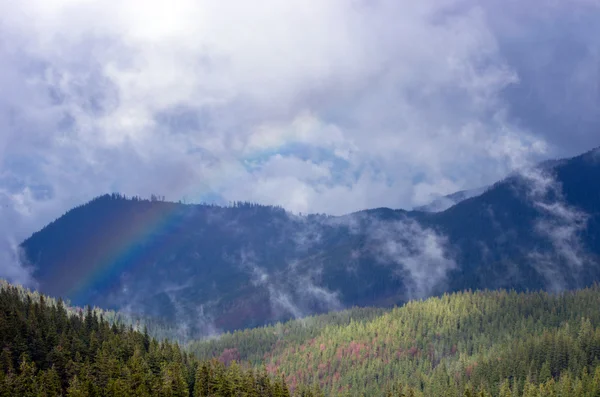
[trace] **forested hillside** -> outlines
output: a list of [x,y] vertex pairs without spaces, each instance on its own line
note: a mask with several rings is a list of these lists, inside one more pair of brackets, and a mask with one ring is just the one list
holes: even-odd
[[600,286],[578,291],[550,294],[544,292],[524,293],[502,291],[457,293],[423,301],[413,301],[403,306],[371,318],[368,311],[348,312],[325,326],[323,316],[224,335],[220,339],[190,344],[191,352],[203,358],[218,357],[234,357],[249,358],[257,364],[265,363],[271,373],[285,373],[288,385],[318,382],[329,395],[376,396],[391,391],[396,395],[435,396],[596,396],[600,395]]
[[290,321],[269,326],[224,333],[215,338],[199,341],[191,342],[187,345],[197,356],[205,358],[218,358],[224,361],[239,360],[246,361],[258,365],[263,362],[266,354],[272,354],[291,343],[303,343],[312,338],[319,336],[327,327],[338,326],[344,326],[358,322],[365,322],[375,319],[383,314],[388,310],[377,308],[352,308],[352,309],[315,316],[308,317],[298,320]]
[[600,286],[557,294],[496,291],[456,293],[422,301],[412,301],[401,307],[390,310],[358,308],[255,329],[228,333],[211,340],[195,342],[183,347],[174,342],[160,341],[121,323],[107,321],[100,310],[68,308],[63,302],[4,283],[0,283],[0,396],[298,396],[380,396],[491,396],[510,397],[581,396],[598,397],[600,389]]
[[[176,343],[157,340],[124,325],[111,324],[90,308],[78,314],[67,309],[62,302],[32,293],[22,288],[0,283],[0,396],[38,397],[69,396],[76,397],[91,396],[162,396],[166,397],[211,396],[227,397],[238,396],[263,396],[282,397],[291,395],[283,377],[272,377],[264,370],[255,370],[231,363],[227,366],[218,360],[200,361],[189,354]],[[319,389],[301,387],[296,389],[297,395],[304,396],[320,395]]]

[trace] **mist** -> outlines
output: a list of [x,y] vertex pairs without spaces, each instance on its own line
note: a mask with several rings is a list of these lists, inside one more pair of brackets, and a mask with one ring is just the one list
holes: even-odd
[[580,238],[580,234],[586,230],[589,217],[585,212],[567,203],[562,192],[561,184],[554,177],[552,167],[544,167],[543,166],[521,170],[519,174],[525,184],[527,191],[527,197],[541,215],[534,225],[534,232],[546,240],[550,244],[551,250],[537,250],[530,253],[530,257],[536,270],[544,276],[550,288],[554,291],[561,291],[574,283],[569,280],[575,280],[575,285],[581,284],[580,273],[584,267],[593,264],[592,259]]

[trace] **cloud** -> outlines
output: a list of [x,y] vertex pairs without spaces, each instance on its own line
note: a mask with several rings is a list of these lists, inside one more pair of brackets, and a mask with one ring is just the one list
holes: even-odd
[[553,177],[552,170],[538,167],[521,170],[519,175],[524,181],[527,191],[528,198],[541,215],[534,225],[536,233],[544,238],[550,245],[550,249],[540,249],[529,254],[536,269],[546,280],[550,288],[557,291],[565,289],[570,285],[569,278],[573,278],[578,285],[578,277],[582,269],[591,262],[590,257],[580,238],[580,233],[586,229],[589,216],[583,211],[567,204],[562,193],[562,187]]
[[171,292],[165,292],[167,295],[171,304],[175,309],[175,319],[174,323],[177,325],[176,334],[177,338],[182,341],[188,341],[199,337],[206,338],[213,338],[219,335],[222,331],[216,327],[214,318],[207,308],[212,302],[197,304],[192,307],[188,305],[182,305],[177,295]]
[[330,291],[326,287],[319,285],[318,280],[321,270],[318,263],[311,263],[309,267],[300,269],[293,262],[275,273],[270,273],[264,268],[257,264],[255,255],[250,251],[242,251],[240,254],[239,265],[241,269],[247,272],[253,285],[267,290],[271,307],[275,316],[279,318],[291,315],[294,319],[300,319],[318,312],[338,311],[344,309],[337,292]]
[[410,219],[405,219],[397,221],[381,221],[369,218],[366,234],[371,246],[369,253],[375,256],[380,263],[393,266],[395,275],[402,279],[406,290],[405,297],[409,299],[424,298],[444,289],[447,276],[449,272],[458,266],[452,257],[450,248],[446,237],[432,229],[420,225],[417,221]]
[[34,268],[28,265],[19,246],[22,240],[36,223],[40,219],[48,221],[52,219],[53,213],[58,208],[52,200],[44,200],[43,205],[32,208],[31,203],[44,194],[43,190],[35,191],[27,187],[20,190],[18,186],[12,190],[7,189],[0,189],[0,277],[29,287],[35,287],[36,283],[32,276]]
[[179,284],[168,281],[157,284],[141,284],[136,278],[129,274],[123,274],[119,281],[120,285],[118,290],[114,290],[104,297],[104,305],[118,308],[119,312],[136,317],[143,316],[142,321],[155,319],[161,322],[168,321],[169,327],[166,331],[169,337],[174,338],[184,343],[197,337],[210,338],[219,335],[222,331],[215,323],[213,312],[218,300],[212,299],[199,302],[189,303],[189,294],[192,287],[192,281]]
[[[154,192],[173,200],[253,201],[282,205],[295,212],[322,212],[339,214],[370,207],[411,207],[456,190],[489,185],[520,164],[598,144],[598,28],[592,23],[600,14],[593,0],[532,6],[521,2],[439,0],[405,3],[390,0],[313,2],[268,0],[257,4],[180,0],[168,4],[135,0],[113,1],[30,0],[14,2],[0,0],[0,187],[11,197],[27,197],[25,215],[14,218],[10,230],[2,217],[0,233],[19,241],[74,205],[110,191],[146,196]],[[554,35],[556,25],[565,33],[560,41]],[[9,205],[21,205],[11,198]]]
[[4,264],[0,268],[0,278],[10,280],[15,283],[27,286],[36,286],[31,274],[32,269],[25,266],[21,260],[22,254],[16,242],[7,238],[3,240],[0,240],[0,261]]
[[590,149],[600,143],[597,134],[600,123],[600,70],[597,66],[600,54],[600,27],[595,23],[600,13],[600,4],[597,0],[565,1],[553,1],[534,3],[525,3],[514,0],[503,1],[492,0],[479,3],[488,16],[488,25],[496,38],[500,52],[519,78],[519,84],[510,85],[502,94],[511,118],[519,120],[519,124],[553,144],[562,156],[570,156]]

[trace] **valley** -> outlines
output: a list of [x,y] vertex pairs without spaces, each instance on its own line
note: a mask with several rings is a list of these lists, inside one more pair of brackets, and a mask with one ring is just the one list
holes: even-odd
[[257,1],[173,0],[0,0],[0,397],[600,397],[600,0],[261,0]]

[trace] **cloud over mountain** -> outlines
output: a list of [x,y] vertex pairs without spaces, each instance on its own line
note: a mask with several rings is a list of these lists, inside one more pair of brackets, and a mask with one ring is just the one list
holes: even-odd
[[600,79],[597,63],[600,50],[599,6],[594,0],[530,5],[515,1],[429,0],[416,3],[391,1],[267,1],[252,3],[177,0],[173,2],[38,0],[15,2],[0,0],[0,196],[4,205],[0,213],[2,247],[21,240],[70,207],[107,191],[146,196],[156,192],[172,200],[227,202],[240,199],[282,205],[291,211],[343,213],[370,207],[411,207],[429,202],[432,197],[489,184],[513,169],[551,155],[568,155],[598,144]]

